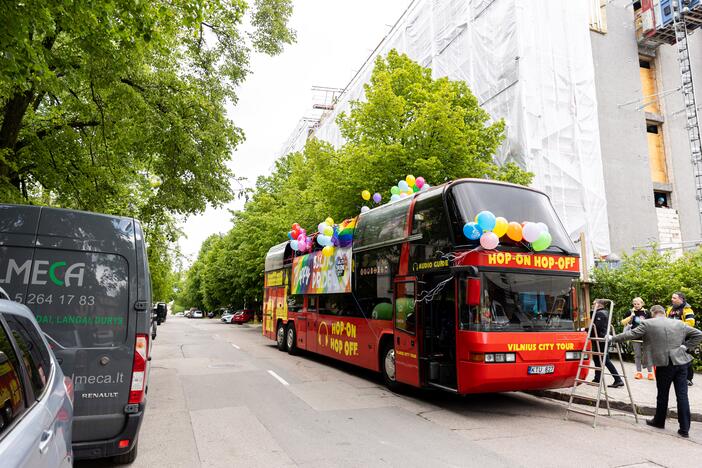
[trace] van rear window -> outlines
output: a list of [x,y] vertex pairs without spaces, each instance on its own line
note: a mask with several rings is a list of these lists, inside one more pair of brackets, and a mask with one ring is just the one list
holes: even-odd
[[117,346],[125,342],[129,307],[129,277],[128,262],[122,256],[103,253],[37,249],[32,260],[32,248],[1,248],[0,253],[0,283],[15,301],[23,303],[32,310],[42,329],[50,339],[65,348],[88,348]]

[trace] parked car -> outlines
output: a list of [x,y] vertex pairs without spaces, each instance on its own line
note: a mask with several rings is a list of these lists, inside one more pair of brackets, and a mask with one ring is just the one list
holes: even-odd
[[240,310],[235,313],[232,317],[230,323],[237,324],[243,324],[248,322],[253,319],[254,315],[254,310],[245,309],[244,310]]
[[4,276],[3,286],[14,301],[24,303],[32,309],[66,376],[72,376],[75,389],[72,446],[74,459],[114,458],[117,463],[127,463],[136,459],[139,429],[144,416],[149,368],[151,312],[151,283],[143,231],[140,222],[132,218],[37,206],[0,205],[0,261]]
[[191,318],[202,318],[204,317],[204,313],[203,312],[199,310],[196,310],[192,312]]
[[211,319],[214,318],[215,318],[215,312],[213,311],[211,311],[207,313],[207,317]]
[[185,316],[185,313],[184,312],[179,312],[173,315],[177,317],[181,317]]
[[70,378],[65,377],[57,360],[43,335],[33,314],[27,307],[8,300],[0,299],[0,464],[4,467],[71,467],[73,455],[71,446],[73,409],[73,384]]

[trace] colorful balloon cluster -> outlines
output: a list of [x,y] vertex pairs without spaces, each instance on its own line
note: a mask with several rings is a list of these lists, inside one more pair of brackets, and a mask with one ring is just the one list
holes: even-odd
[[393,202],[397,201],[411,195],[416,192],[429,189],[430,186],[422,176],[416,178],[412,175],[407,175],[405,179],[399,181],[397,185],[393,186],[390,190],[391,196],[389,201]]
[[508,222],[504,217],[496,217],[491,211],[482,211],[476,215],[474,222],[469,222],[464,225],[463,232],[466,237],[471,240],[480,240],[480,244],[484,249],[491,250],[496,248],[499,244],[500,238],[506,235],[508,238],[515,242],[525,241],[531,244],[531,248],[535,251],[542,251],[548,248],[551,244],[552,238],[549,232],[548,227],[545,223],[526,222],[522,223],[514,222]]
[[308,237],[305,229],[301,227],[298,223],[293,223],[291,227],[291,231],[288,232],[288,236],[290,239],[290,244],[292,249],[301,252],[312,251],[312,240]]
[[[371,195],[370,191],[364,189],[361,193],[362,198],[364,201],[368,201],[371,199]],[[379,204],[382,200],[382,198],[381,194],[376,192],[372,196],[373,201],[375,204]],[[371,209],[367,205],[363,205],[360,212],[364,213],[370,210]]]

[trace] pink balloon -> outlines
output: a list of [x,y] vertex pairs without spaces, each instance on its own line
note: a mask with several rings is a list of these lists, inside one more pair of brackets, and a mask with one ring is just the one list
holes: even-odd
[[420,176],[415,179],[415,184],[420,190],[425,183],[425,179],[424,178]]
[[480,239],[480,243],[483,248],[487,250],[491,250],[496,248],[499,243],[499,239],[494,232],[486,232],[482,234]]

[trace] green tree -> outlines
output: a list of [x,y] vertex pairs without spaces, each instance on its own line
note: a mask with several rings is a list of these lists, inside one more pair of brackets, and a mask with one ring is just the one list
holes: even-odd
[[[20,2],[4,2],[0,12],[0,50],[4,51],[0,68],[0,200],[24,203],[38,203],[139,217],[145,224],[150,250],[159,250],[149,258],[168,266],[164,251],[178,236],[176,220],[203,210],[209,204],[220,205],[232,198],[231,175],[226,163],[244,134],[226,117],[225,104],[236,101],[235,87],[247,76],[251,51],[275,54],[295,37],[286,24],[292,12],[290,0],[254,0],[251,7],[243,0],[135,0],[73,1],[29,0]],[[155,267],[157,282],[166,277]]]
[[252,196],[242,211],[234,213],[232,230],[222,238],[218,253],[204,267],[212,269],[203,275],[221,292],[212,294],[214,303],[224,304],[229,301],[261,302],[264,261],[268,248],[283,241],[291,223],[296,222],[311,229],[330,215],[337,221],[357,215],[362,204],[360,192],[365,189],[382,192],[386,202],[389,197],[388,189],[407,174],[423,175],[432,185],[463,177],[492,178],[527,185],[533,176],[512,164],[500,166],[494,163],[493,155],[504,138],[504,122],[492,122],[465,84],[445,78],[433,79],[429,70],[392,50],[386,58],[378,58],[370,81],[365,88],[366,101],[352,103],[350,113],[339,115],[338,122],[346,143],[338,149],[316,139],[308,140],[303,152],[286,155],[277,161],[271,175],[259,178]]

